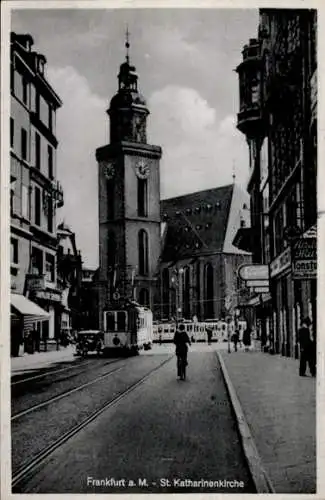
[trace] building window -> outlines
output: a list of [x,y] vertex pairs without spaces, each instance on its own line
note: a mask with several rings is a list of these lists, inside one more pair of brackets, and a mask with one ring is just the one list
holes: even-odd
[[29,218],[29,190],[28,186],[22,185],[22,216],[26,219],[28,220]]
[[32,274],[37,275],[42,275],[43,273],[43,252],[39,248],[33,247],[32,250],[31,262],[32,266]]
[[189,319],[190,315],[190,271],[189,267],[185,267],[184,269],[183,278],[183,283],[182,281],[183,287],[183,314],[184,318]]
[[23,128],[21,128],[21,157],[23,160],[27,160],[27,131]]
[[149,293],[148,289],[144,288],[141,288],[139,294],[139,303],[144,306],[148,306],[150,305],[149,298]]
[[53,200],[51,196],[49,196],[47,202],[48,205],[47,210],[47,228],[48,232],[52,233],[53,231]]
[[49,122],[49,106],[46,100],[41,96],[39,98],[39,117],[43,124],[47,126],[48,128]]
[[36,89],[35,94],[35,108],[36,114],[39,119],[40,116],[40,95],[37,91]]
[[48,147],[48,175],[50,179],[52,179],[54,178],[53,169],[53,150],[51,146],[49,144]]
[[204,269],[204,282],[205,298],[204,303],[205,319],[214,319],[214,284],[213,267],[209,262]]
[[13,148],[14,148],[14,120],[11,116],[10,121],[10,147]]
[[36,132],[35,133],[35,167],[40,170],[41,168],[41,139],[40,135]]
[[19,260],[18,253],[18,239],[12,238],[11,239],[11,264],[18,264]]
[[55,256],[50,254],[46,254],[45,269],[45,277],[47,281],[54,282],[55,280]]
[[142,179],[138,178],[138,215],[143,217],[147,217],[148,215],[148,183],[147,179]]
[[25,105],[28,105],[28,83],[26,79],[22,76],[22,100]]
[[149,269],[149,265],[148,258],[149,254],[148,243],[148,235],[146,231],[144,230],[140,230],[138,236],[138,242],[139,264],[139,274],[142,275],[148,275]]
[[200,315],[200,309],[201,289],[201,266],[200,262],[197,262],[196,267],[196,292],[197,304],[196,313],[199,318]]
[[15,72],[14,61],[11,62],[10,71],[10,88],[12,93],[15,94]]
[[14,200],[15,192],[14,188],[11,188],[10,191],[10,214],[12,218],[14,215]]
[[35,209],[34,216],[34,221],[36,225],[40,226],[41,222],[41,189],[35,186],[34,191],[34,200],[35,204],[34,211]]
[[274,217],[274,239],[275,237],[274,246],[274,252],[275,256],[280,254],[284,249],[283,229],[284,227],[283,207],[281,205],[280,208],[277,212]]
[[52,131],[53,125],[53,111],[49,103],[48,108],[48,127],[50,131]]

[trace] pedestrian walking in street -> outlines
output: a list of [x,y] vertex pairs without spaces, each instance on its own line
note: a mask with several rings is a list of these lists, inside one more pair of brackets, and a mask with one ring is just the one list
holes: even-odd
[[207,337],[208,341],[208,345],[211,345],[212,333],[212,329],[210,327],[206,327]]
[[179,358],[183,358],[182,359],[187,367],[188,364],[187,359],[188,348],[186,344],[191,345],[190,339],[189,338],[185,330],[185,326],[182,324],[180,324],[178,330],[176,330],[173,341],[176,347],[175,353],[177,357],[177,374],[179,378],[181,375],[179,371]]
[[249,349],[251,344],[251,330],[249,326],[247,324],[247,328],[244,331],[243,335],[243,339],[244,349],[246,353]]
[[311,322],[310,317],[305,317],[302,322],[302,325],[298,332],[298,340],[300,347],[300,355],[299,376],[306,376],[306,368],[308,363],[310,373],[313,377],[316,375],[316,357],[314,353],[315,351],[315,346],[311,336],[310,328]]
[[234,351],[237,352],[237,347],[239,340],[239,333],[238,329],[236,329],[233,334],[232,336],[232,340],[234,345]]

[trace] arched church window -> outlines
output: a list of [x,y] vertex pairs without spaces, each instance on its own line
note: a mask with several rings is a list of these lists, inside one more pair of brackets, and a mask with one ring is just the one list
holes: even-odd
[[149,248],[148,235],[146,231],[142,229],[142,230],[139,231],[138,236],[138,242],[139,264],[139,274],[142,275],[148,275],[149,269]]
[[110,292],[112,296],[116,286],[116,265],[115,267],[116,261],[116,240],[114,232],[110,231],[108,234],[107,249],[107,254],[108,274],[109,276]]
[[108,235],[107,254],[108,266],[111,266],[115,264],[116,250],[116,240],[115,235],[113,231],[109,231]]
[[213,319],[214,315],[214,279],[213,266],[209,263],[205,265],[204,270],[204,311],[205,319]]
[[114,179],[109,179],[111,180],[107,180],[107,218],[110,219],[114,219],[115,212],[114,207],[114,200],[115,194],[114,183]]
[[163,315],[164,318],[168,318],[169,314],[169,272],[168,268],[164,268],[162,272],[162,299],[163,303],[162,307]]
[[149,293],[148,289],[144,288],[141,288],[139,294],[139,303],[144,306],[149,306],[150,304],[149,297]]
[[147,217],[148,215],[148,181],[149,180],[145,179],[138,178],[137,182],[138,190],[138,215],[143,217]]
[[201,314],[201,306],[200,308],[201,300],[201,263],[198,261],[196,264],[196,302],[197,300],[196,313],[197,316],[200,320]]
[[188,319],[190,316],[190,269],[187,265],[184,269],[183,278],[183,312],[184,318]]

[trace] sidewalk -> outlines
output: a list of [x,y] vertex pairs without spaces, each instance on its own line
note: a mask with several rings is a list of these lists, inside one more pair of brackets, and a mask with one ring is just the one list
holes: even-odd
[[75,345],[72,344],[66,347],[60,346],[60,351],[54,350],[46,352],[36,352],[33,354],[29,354],[25,353],[23,356],[17,357],[12,357],[10,361],[11,363],[11,375],[17,375],[29,371],[37,370],[43,368],[44,368],[59,362],[64,362],[73,361],[78,358],[74,357],[75,349]]
[[237,396],[243,413],[242,418],[248,426],[264,470],[276,493],[315,493],[316,486],[316,379],[309,376],[305,377],[298,377],[298,360],[256,352],[218,353],[228,374],[235,393]]

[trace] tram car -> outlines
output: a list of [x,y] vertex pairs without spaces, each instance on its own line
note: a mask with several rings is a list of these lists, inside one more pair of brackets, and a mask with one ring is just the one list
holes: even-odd
[[[182,321],[185,327],[185,330],[192,342],[207,342],[207,328],[212,329],[212,335],[211,342],[228,342],[228,334],[231,336],[234,331],[234,324],[233,320],[229,325],[225,321],[213,319],[215,320],[207,320],[203,322]],[[171,323],[156,323],[153,327],[153,342],[158,343],[169,343],[173,342],[174,335],[176,330],[176,326],[175,322]],[[240,341],[242,341],[243,332],[246,327],[246,321],[239,320],[238,323]]]
[[138,354],[141,349],[147,350],[151,349],[153,341],[153,319],[151,310],[145,307],[132,303],[127,309],[104,311],[104,331],[103,354],[106,355],[114,353],[120,353],[134,355]]

